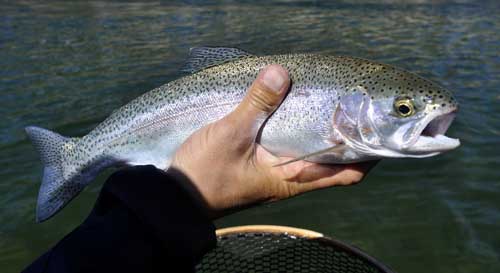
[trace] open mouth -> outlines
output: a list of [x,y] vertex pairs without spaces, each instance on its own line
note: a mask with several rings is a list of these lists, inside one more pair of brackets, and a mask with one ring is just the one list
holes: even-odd
[[454,119],[456,115],[455,111],[450,113],[439,116],[430,121],[424,129],[421,134],[421,136],[434,137],[438,135],[444,135]]
[[436,117],[429,122],[421,132],[415,143],[410,147],[411,152],[418,154],[438,153],[454,149],[460,145],[460,141],[457,139],[451,138],[444,135],[454,119],[456,115],[456,111],[453,111]]

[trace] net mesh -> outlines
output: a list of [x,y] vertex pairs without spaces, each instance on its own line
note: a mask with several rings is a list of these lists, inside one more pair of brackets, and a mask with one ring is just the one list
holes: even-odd
[[291,235],[284,233],[246,232],[241,233],[228,234],[218,237],[218,244],[216,248],[206,254],[196,269],[199,273],[219,272],[217,273],[228,272],[316,272],[361,273],[369,273],[392,272],[384,266],[360,251],[334,240],[326,238],[320,238],[310,239]]

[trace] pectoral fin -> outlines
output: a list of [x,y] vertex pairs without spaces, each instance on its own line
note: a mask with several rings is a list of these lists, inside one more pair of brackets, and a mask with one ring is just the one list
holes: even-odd
[[323,155],[328,153],[333,154],[337,153],[339,154],[343,153],[346,146],[345,144],[338,144],[333,147],[332,147],[308,154],[295,158],[285,162],[274,165],[273,167],[276,167],[285,165],[302,160],[303,160],[314,157],[319,155]]

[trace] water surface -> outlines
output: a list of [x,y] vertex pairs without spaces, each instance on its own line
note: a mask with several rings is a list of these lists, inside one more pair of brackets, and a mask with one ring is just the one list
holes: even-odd
[[25,1],[2,4],[0,11],[0,187],[0,272],[17,272],[50,247],[81,222],[89,212],[104,180],[110,172],[104,173],[63,211],[48,222],[34,224],[34,213],[42,166],[23,131],[25,125],[38,125],[69,136],[83,136],[117,108],[140,94],[180,76],[179,68],[184,61],[189,47],[203,45],[236,46],[257,54],[309,52],[350,55],[381,61],[417,72],[454,91],[460,104],[460,112],[448,135],[461,138],[462,147],[442,156],[419,160],[384,160],[361,185],[319,191],[282,202],[250,209],[216,222],[219,227],[248,224],[279,224],[312,229],[360,247],[399,272],[500,272],[500,110],[499,5],[493,1],[353,1],[334,4],[311,1],[179,1],[172,4],[153,2],[118,3],[71,1],[44,3]]

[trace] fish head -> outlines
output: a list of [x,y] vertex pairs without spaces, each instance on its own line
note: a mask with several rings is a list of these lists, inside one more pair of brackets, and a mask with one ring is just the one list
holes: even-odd
[[444,135],[455,117],[458,108],[458,104],[450,92],[434,83],[409,72],[381,64],[379,69],[373,69],[371,73],[354,82],[346,96],[341,97],[334,115],[334,129],[339,133],[344,141],[355,149],[364,153],[380,157],[426,157],[435,155],[458,147],[460,143],[458,139],[450,138]]

